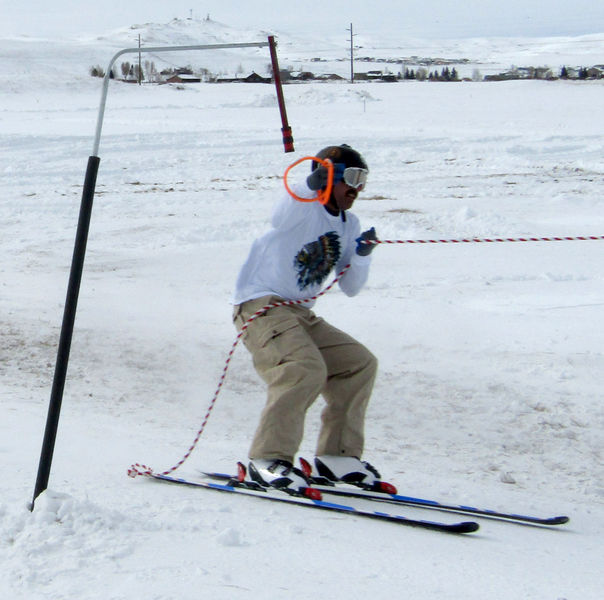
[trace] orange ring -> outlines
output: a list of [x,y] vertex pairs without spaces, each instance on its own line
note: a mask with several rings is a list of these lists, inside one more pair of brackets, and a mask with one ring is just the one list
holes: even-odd
[[[286,168],[283,179],[286,190],[295,200],[302,202],[311,202],[318,201],[324,206],[329,200],[333,186],[334,170],[334,164],[328,159],[323,159],[311,156],[307,156],[299,159]],[[303,198],[295,194],[290,188],[287,181],[288,174],[291,169],[306,160],[312,160],[317,162],[326,167],[328,172],[327,185],[324,191],[318,191],[316,197],[312,198]]]

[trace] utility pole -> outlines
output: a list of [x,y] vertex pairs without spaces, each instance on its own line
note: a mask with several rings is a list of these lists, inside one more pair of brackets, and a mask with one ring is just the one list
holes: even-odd
[[353,25],[354,24],[350,23],[350,28],[346,30],[350,32],[350,82],[354,84],[354,44],[353,40],[354,36],[353,31]]
[[138,38],[138,84],[142,86],[142,71],[141,50],[141,36],[139,33]]

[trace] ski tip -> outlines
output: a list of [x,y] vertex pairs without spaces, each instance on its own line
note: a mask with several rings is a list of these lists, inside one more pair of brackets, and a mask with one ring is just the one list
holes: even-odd
[[557,516],[546,520],[545,523],[549,525],[559,525],[568,523],[570,519],[569,518],[568,516]]

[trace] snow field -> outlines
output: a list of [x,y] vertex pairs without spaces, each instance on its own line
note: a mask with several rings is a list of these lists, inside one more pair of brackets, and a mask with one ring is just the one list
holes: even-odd
[[[376,591],[408,598],[599,599],[604,482],[601,391],[604,291],[602,242],[571,242],[377,247],[367,290],[352,300],[333,290],[320,300],[315,311],[365,342],[379,358],[381,369],[368,417],[366,455],[405,494],[541,514],[569,514],[572,522],[559,532],[482,520],[480,533],[463,538],[283,507],[126,477],[128,465],[140,461],[162,471],[178,461],[193,441],[236,333],[231,325],[229,299],[237,272],[253,239],[265,230],[285,166],[329,143],[348,141],[364,153],[371,167],[370,183],[354,207],[364,226],[375,226],[381,240],[506,236],[603,235],[603,137],[601,84],[517,82],[495,84],[307,85],[284,89],[297,150],[294,156],[282,154],[277,108],[270,86],[210,85],[187,88],[111,85],[100,153],[101,165],[61,421],[49,489],[28,513],[51,383],[85,165],[91,149],[100,89],[87,80],[76,93],[46,78],[41,90],[3,90],[0,130],[1,197],[0,327],[1,463],[6,486],[0,499],[1,596],[17,599],[234,598],[274,598],[321,593],[336,598],[360,598]],[[209,425],[187,466],[228,470],[245,455],[265,393],[244,349],[238,348]],[[301,454],[312,456],[321,400],[310,410]],[[447,519],[443,514],[409,509],[409,515]]]

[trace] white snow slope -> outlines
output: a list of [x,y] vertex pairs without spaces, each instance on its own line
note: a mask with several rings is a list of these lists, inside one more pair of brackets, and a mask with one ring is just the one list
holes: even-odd
[[[212,397],[234,337],[229,301],[237,271],[255,237],[265,231],[286,165],[331,143],[349,142],[363,152],[371,167],[370,183],[354,207],[364,226],[375,226],[380,239],[604,235],[604,88],[601,82],[314,84],[284,88],[297,152],[284,155],[273,87],[262,85],[199,85],[186,88],[111,84],[100,150],[101,163],[67,382],[49,489],[29,512],[49,398],[86,161],[91,151],[101,83],[85,74],[90,65],[108,59],[120,42],[55,42],[22,39],[0,41],[4,62],[0,93],[0,451],[0,597],[12,599],[198,599],[325,597],[341,599],[384,597],[449,600],[597,600],[602,594],[604,492],[602,378],[604,370],[604,241],[445,245],[386,245],[376,248],[369,286],[355,299],[333,290],[320,299],[315,311],[366,343],[380,359],[380,372],[368,417],[366,455],[403,494],[544,515],[569,514],[571,523],[554,531],[481,519],[479,533],[460,537],[290,507],[125,476],[133,461],[164,470],[176,463],[190,446]],[[203,468],[229,470],[244,456],[265,396],[244,347],[238,349],[206,431],[182,471]],[[310,411],[301,454],[312,457],[322,400]],[[459,517],[410,508],[399,512],[413,517],[454,520]]]

